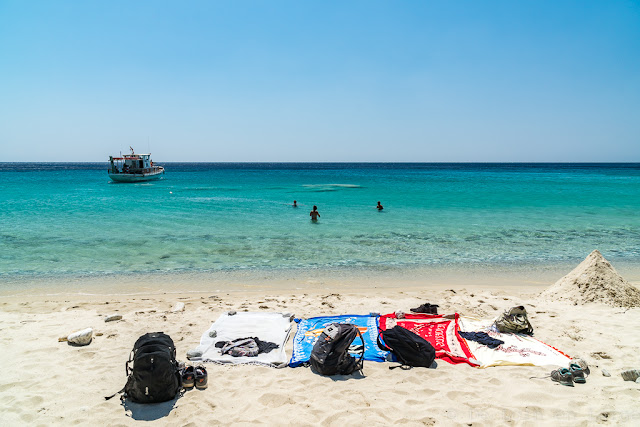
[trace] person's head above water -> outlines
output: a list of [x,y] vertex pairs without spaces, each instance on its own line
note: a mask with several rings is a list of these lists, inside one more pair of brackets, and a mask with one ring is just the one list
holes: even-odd
[[314,212],[315,211],[317,210],[317,206],[315,204],[313,207]]

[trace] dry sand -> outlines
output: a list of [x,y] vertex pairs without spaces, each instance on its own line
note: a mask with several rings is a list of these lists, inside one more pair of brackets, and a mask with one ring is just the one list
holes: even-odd
[[[640,367],[639,346],[640,308],[622,308],[597,302],[581,304],[540,295],[546,286],[414,286],[405,289],[377,287],[374,292],[363,283],[342,283],[316,290],[265,292],[209,292],[177,294],[18,296],[0,297],[0,320],[3,370],[0,383],[0,421],[2,425],[148,425],[253,425],[382,425],[393,424],[420,425],[639,425],[640,384],[622,380],[621,370]],[[205,390],[189,390],[176,401],[151,405],[124,404],[117,398],[105,402],[104,397],[120,389],[125,383],[125,362],[136,338],[149,331],[165,331],[176,341],[179,360],[186,360],[186,351],[198,345],[200,336],[221,313],[230,310],[293,312],[299,317],[336,314],[405,311],[424,302],[439,303],[441,313],[458,313],[483,318],[495,318],[504,308],[525,304],[537,338],[573,356],[582,356],[593,370],[586,384],[568,388],[546,379],[529,379],[549,374],[553,367],[498,367],[481,369],[439,362],[437,369],[388,370],[389,363],[364,362],[364,376],[322,377],[305,368],[276,369],[257,366],[230,366],[208,365],[209,387]],[[81,348],[58,342],[59,336],[91,326],[97,334],[90,345]],[[104,323],[104,316],[116,313],[123,315],[122,321]],[[185,303],[184,312],[169,312],[178,300]],[[289,339],[286,352],[291,355],[292,343]],[[603,367],[611,373],[611,377],[602,376]]]
[[555,284],[544,291],[543,295],[555,299],[568,300],[577,305],[593,302],[601,303],[619,307],[640,307],[640,290],[628,283],[602,255],[598,250],[594,250],[587,258],[568,274],[559,280]]

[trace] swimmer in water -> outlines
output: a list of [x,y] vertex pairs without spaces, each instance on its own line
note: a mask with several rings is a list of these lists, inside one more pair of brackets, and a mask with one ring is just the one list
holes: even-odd
[[379,200],[377,203],[377,209],[380,211],[384,209]]
[[296,208],[298,207],[296,199],[295,201],[294,199],[293,204],[292,206]]
[[320,215],[318,211],[317,210],[317,205],[316,207],[314,204],[313,209],[310,213],[311,219],[313,221],[317,221],[318,217],[320,217]]

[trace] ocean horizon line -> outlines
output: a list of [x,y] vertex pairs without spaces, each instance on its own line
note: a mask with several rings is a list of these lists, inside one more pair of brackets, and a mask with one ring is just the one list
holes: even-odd
[[[278,164],[342,164],[346,165],[353,164],[374,165],[379,164],[402,165],[609,165],[640,165],[640,160],[628,162],[615,162],[575,161],[577,162],[563,161],[554,162],[548,161],[474,161],[443,161],[421,162],[397,161],[167,161],[161,161],[162,163],[175,164]],[[106,161],[0,161],[0,165],[7,164],[83,164],[87,165],[98,164],[107,164],[110,162]]]

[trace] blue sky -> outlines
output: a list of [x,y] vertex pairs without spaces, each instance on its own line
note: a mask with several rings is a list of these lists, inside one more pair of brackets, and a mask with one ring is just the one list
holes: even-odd
[[640,161],[640,1],[275,1],[40,1],[0,0],[0,161],[102,161],[130,145],[143,152],[149,145],[156,161],[402,161],[437,162]]

